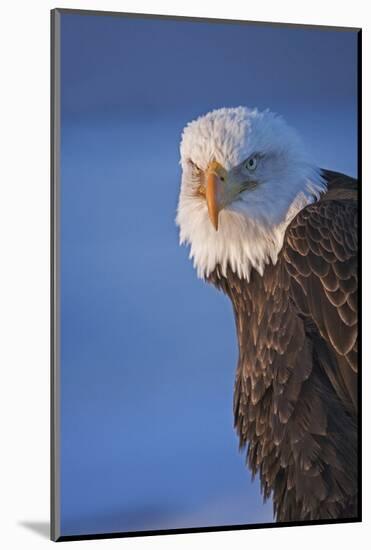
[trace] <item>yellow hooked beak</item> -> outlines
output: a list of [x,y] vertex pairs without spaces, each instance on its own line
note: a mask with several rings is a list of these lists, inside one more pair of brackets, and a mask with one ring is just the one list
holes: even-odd
[[242,189],[236,182],[234,183],[228,179],[228,173],[224,167],[216,161],[212,161],[206,170],[205,175],[205,181],[206,185],[205,194],[209,216],[210,220],[216,231],[218,230],[219,220],[219,214],[222,209],[235,199]]
[[218,230],[218,225],[219,213],[222,207],[221,203],[222,187],[222,180],[223,176],[222,174],[223,168],[217,161],[211,162],[206,171],[206,199],[209,217],[215,229]]

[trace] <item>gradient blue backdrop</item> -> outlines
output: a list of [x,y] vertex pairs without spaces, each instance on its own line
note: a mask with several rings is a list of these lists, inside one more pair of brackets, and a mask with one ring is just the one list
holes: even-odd
[[299,130],[320,165],[356,175],[356,33],[348,32],[215,23],[116,18],[109,16],[63,14],[61,26],[62,78],[61,220],[61,500],[62,534],[195,527],[272,521],[272,504],[262,504],[258,482],[252,483],[233,430],[232,397],[237,353],[232,312],[227,299],[197,279],[184,248],[179,248],[174,221],[180,177],[178,139],[186,122],[215,107],[244,105],[270,108],[280,113]]

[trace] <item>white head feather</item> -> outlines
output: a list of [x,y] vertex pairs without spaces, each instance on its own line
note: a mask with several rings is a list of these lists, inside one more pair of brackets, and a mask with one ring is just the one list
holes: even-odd
[[[224,275],[228,266],[242,278],[249,279],[252,267],[263,275],[264,267],[269,262],[275,263],[282,245],[286,228],[297,212],[308,204],[316,200],[326,187],[319,170],[311,162],[297,133],[280,117],[268,110],[261,112],[242,107],[215,110],[189,123],[184,129],[180,148],[182,172],[182,180],[176,222],[180,229],[180,244],[190,244],[190,254],[200,278],[207,277],[218,265]],[[205,198],[195,192],[194,164],[202,171],[206,170],[211,161],[215,160],[229,172],[252,155],[259,155],[259,165],[255,171],[259,184],[255,189],[243,191],[238,198],[223,209],[219,215],[219,227],[217,232],[209,219]]]

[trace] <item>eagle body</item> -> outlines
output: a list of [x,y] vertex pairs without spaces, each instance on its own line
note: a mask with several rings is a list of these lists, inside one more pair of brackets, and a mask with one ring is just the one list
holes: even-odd
[[241,279],[229,270],[223,277],[217,267],[208,280],[228,295],[233,304],[239,347],[239,356],[234,395],[234,417],[241,448],[248,446],[247,459],[253,474],[260,474],[263,497],[273,496],[274,511],[278,521],[290,521],[356,517],[357,511],[357,233],[356,181],[339,174],[326,172],[329,191],[316,203],[300,211],[287,229],[284,244],[277,263],[266,268],[262,277],[255,269],[249,281]]
[[343,174],[317,168],[296,132],[281,117],[270,112],[241,107],[218,109],[186,125],[181,144],[182,179],[177,215],[181,244],[188,244],[198,276],[221,290],[230,298],[234,313],[239,353],[234,392],[234,418],[241,449],[246,449],[248,465],[254,476],[259,475],[264,499],[272,498],[276,520],[280,522],[357,518],[358,487],[357,468],[357,252],[357,181]]

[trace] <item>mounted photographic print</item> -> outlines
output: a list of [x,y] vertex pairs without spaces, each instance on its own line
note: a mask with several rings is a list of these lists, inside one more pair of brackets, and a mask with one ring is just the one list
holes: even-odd
[[358,216],[357,196],[360,189],[360,82],[361,30],[357,29],[57,9],[52,11],[52,540],[66,540],[360,521],[360,417],[357,409],[360,393],[357,356]]

